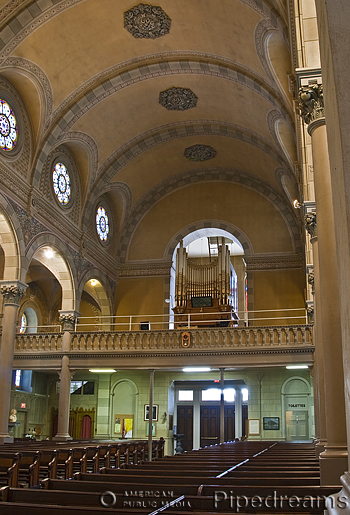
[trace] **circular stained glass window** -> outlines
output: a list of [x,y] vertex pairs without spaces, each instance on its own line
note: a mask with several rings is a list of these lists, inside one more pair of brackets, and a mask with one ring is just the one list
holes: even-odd
[[62,163],[56,163],[53,170],[53,177],[52,175],[54,192],[55,193],[60,204],[67,205],[70,199],[71,193],[71,183],[69,174],[66,166]]
[[12,150],[16,144],[18,135],[18,131],[16,119],[14,114],[11,108],[7,102],[1,99],[0,100],[0,148],[6,151]]
[[109,231],[109,222],[107,214],[105,209],[101,206],[97,208],[96,221],[96,227],[99,237],[102,242],[106,242],[108,237]]
[[19,331],[21,335],[22,334],[25,333],[27,326],[27,318],[25,314],[23,313],[21,318],[20,329]]

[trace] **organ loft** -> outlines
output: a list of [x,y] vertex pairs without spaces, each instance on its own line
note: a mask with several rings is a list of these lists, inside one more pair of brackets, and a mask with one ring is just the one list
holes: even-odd
[[[196,257],[191,258],[181,242],[176,254],[175,301],[174,313],[177,327],[186,325],[188,314],[193,324],[201,327],[208,326],[231,327],[238,324],[240,318],[244,319],[244,312],[238,313],[238,294],[237,289],[238,277],[231,260],[229,245],[232,241],[224,237],[207,238],[208,244],[208,252],[206,256]],[[245,273],[242,281],[245,282]]]

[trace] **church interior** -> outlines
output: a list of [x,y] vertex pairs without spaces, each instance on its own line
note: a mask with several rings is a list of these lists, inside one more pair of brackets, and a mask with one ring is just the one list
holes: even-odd
[[150,439],[164,438],[166,454],[173,455],[179,442],[185,451],[233,440],[312,442],[320,464],[321,484],[343,487],[350,500],[350,481],[347,445],[350,440],[350,329],[348,281],[350,275],[349,138],[350,103],[347,92],[350,7],[345,0],[163,0],[155,5],[121,0],[0,0],[0,306],[1,328],[0,365],[0,445],[26,438],[42,441]]

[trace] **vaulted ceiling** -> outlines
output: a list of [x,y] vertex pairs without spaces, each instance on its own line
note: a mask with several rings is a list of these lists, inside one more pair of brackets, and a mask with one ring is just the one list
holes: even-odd
[[[72,219],[79,230],[87,234],[93,224],[95,204],[102,196],[107,199],[113,213],[116,241],[114,251],[122,260],[161,259],[171,239],[186,226],[196,228],[206,220],[222,221],[246,235],[256,253],[294,253],[300,251],[300,227],[292,202],[299,195],[293,101],[289,88],[289,79],[293,71],[287,0],[162,0],[148,5],[126,0],[25,0],[0,3],[0,75],[18,91],[28,116],[32,138],[27,179],[42,210],[49,212],[50,196],[44,183],[45,171],[51,156],[63,148],[70,154],[74,162],[79,188],[79,211]],[[147,249],[142,234],[146,234],[154,250]],[[158,237],[164,240],[157,250]],[[152,226],[156,234],[149,237]]]

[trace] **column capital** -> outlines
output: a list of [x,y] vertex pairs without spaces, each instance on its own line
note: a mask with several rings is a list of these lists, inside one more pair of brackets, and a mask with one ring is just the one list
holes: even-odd
[[308,284],[310,284],[311,288],[312,294],[314,294],[314,280],[315,282],[314,272],[313,270],[309,270],[307,273],[307,276]]
[[306,230],[309,234],[312,240],[313,239],[317,237],[317,227],[316,216],[316,212],[307,212],[304,217],[305,224]]
[[321,73],[321,69],[297,69],[298,93],[299,104],[298,106],[299,114],[305,123],[309,126],[308,129],[309,135],[314,128],[320,124],[325,124],[325,120],[323,94],[323,86]]
[[0,291],[3,296],[4,301],[4,305],[18,305],[21,298],[25,295],[28,285],[20,281],[16,280],[0,280]]
[[306,303],[307,307],[307,309],[306,307],[308,317],[308,321],[310,324],[314,323],[314,305],[313,301],[307,301]]
[[79,312],[72,310],[59,310],[59,320],[62,324],[63,327],[63,331],[74,331],[75,327],[76,320],[79,318],[80,314]]

